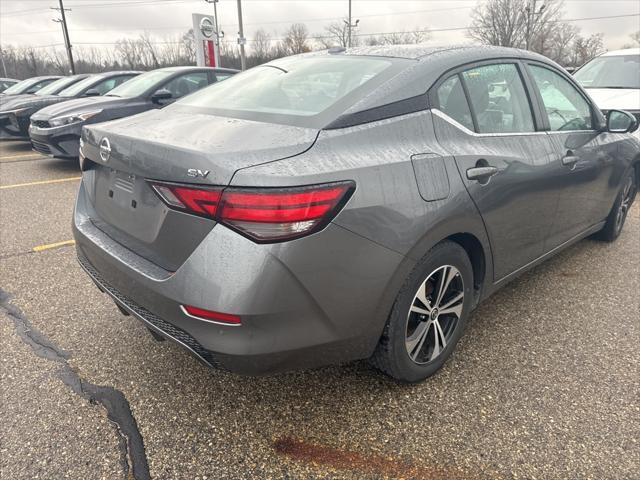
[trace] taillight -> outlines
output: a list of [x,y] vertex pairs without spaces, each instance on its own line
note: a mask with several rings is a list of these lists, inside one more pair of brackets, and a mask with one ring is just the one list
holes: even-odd
[[192,306],[184,305],[181,307],[186,314],[197,319],[232,325],[241,325],[241,320],[239,316],[235,315],[212,311]]
[[168,206],[194,214],[214,219],[259,243],[266,243],[287,240],[304,236],[319,230],[332,220],[346,202],[355,188],[355,184],[350,181],[291,188],[215,188],[157,182],[150,182],[153,188]]

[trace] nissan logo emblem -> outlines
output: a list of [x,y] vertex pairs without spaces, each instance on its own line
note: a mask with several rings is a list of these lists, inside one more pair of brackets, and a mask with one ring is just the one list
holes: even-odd
[[213,23],[211,19],[207,17],[203,17],[205,18],[202,18],[199,25],[200,29],[201,32],[204,37],[209,38],[215,33],[215,28]]
[[109,160],[111,152],[111,147],[108,138],[104,137],[100,142],[99,146],[100,156],[103,162],[107,162]]

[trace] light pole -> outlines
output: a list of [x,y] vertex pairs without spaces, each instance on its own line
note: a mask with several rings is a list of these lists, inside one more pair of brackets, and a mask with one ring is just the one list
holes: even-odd
[[239,37],[238,38],[238,43],[240,47],[241,65],[241,69],[244,71],[246,68],[246,62],[245,47],[246,39],[244,38],[243,29],[242,13],[241,0],[237,0],[238,16],[239,31],[238,32]]
[[352,28],[356,28],[357,27],[359,23],[359,19],[356,20],[355,24],[352,23],[352,1],[350,0],[348,2],[348,21],[344,21],[347,25],[348,32],[347,39],[347,47],[351,48],[352,44]]

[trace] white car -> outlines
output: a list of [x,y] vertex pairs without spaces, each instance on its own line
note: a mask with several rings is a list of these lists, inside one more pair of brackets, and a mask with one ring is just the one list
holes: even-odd
[[[593,59],[580,68],[574,75],[577,81],[585,88],[601,110],[605,112],[613,109],[629,111],[640,121],[640,48],[627,49],[608,52]],[[635,129],[635,135],[640,139],[640,128]]]

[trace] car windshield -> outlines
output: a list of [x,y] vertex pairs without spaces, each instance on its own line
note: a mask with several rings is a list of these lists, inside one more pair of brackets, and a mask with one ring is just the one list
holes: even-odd
[[22,93],[27,90],[34,84],[38,82],[33,79],[27,79],[19,82],[6,89],[3,93],[9,95],[18,94]]
[[81,93],[85,89],[89,87],[96,82],[97,78],[96,76],[90,76],[66,88],[59,93],[58,96],[67,97],[74,97]]
[[640,55],[617,55],[615,56],[603,56],[595,58],[580,69],[575,75],[578,82],[585,88],[607,88],[630,89],[640,89]]
[[127,98],[131,98],[140,96],[156,85],[174,74],[176,72],[164,70],[156,70],[141,74],[125,82],[112,90],[106,95]]
[[62,90],[67,86],[72,84],[78,81],[78,77],[64,77],[51,83],[45,87],[37,91],[35,94],[41,96],[48,95],[52,95],[56,94]]
[[304,118],[309,118],[317,116],[328,110],[357,89],[380,75],[392,65],[392,60],[369,57],[357,57],[336,56],[324,57],[290,58],[278,60],[237,75],[223,82],[201,90],[177,102],[176,106],[189,106],[210,109],[215,113],[252,119],[264,119],[264,114],[272,116],[266,120],[277,123],[305,124]]

